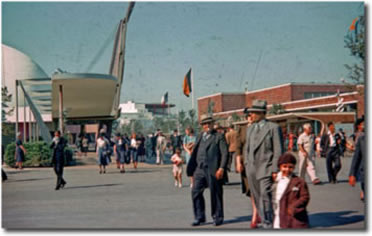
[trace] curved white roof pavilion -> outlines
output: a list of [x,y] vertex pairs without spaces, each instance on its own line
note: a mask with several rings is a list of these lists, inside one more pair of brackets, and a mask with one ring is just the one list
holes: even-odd
[[116,119],[118,112],[118,107],[114,105],[119,88],[119,86],[117,78],[111,75],[105,74],[79,73],[57,73],[52,76],[52,118],[59,118],[59,89],[62,85],[63,97],[63,109],[66,113],[67,119]]
[[[9,105],[12,107],[15,107],[15,81],[20,80],[24,82],[26,89],[34,99],[34,100],[37,105],[42,104],[50,107],[51,101],[50,99],[51,95],[51,83],[50,78],[39,65],[28,56],[27,55],[12,47],[2,44],[2,86],[6,86],[8,88],[8,92],[13,95],[12,100]],[[18,96],[19,96],[18,100],[19,106],[24,107],[24,100],[23,93],[19,90]],[[39,107],[42,113],[45,113],[41,107]]]

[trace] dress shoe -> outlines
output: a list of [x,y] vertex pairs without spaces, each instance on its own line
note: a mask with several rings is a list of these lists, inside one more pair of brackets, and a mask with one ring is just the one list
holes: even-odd
[[221,220],[219,221],[214,221],[213,224],[214,226],[218,226],[223,224],[223,221]]
[[60,189],[60,185],[57,185],[55,188],[55,190],[59,190]]
[[313,185],[318,185],[322,182],[318,179],[314,179],[316,180],[312,181]]
[[194,223],[193,221],[191,225],[193,226],[197,226],[201,225],[201,224],[206,222],[205,219],[201,219],[203,220],[195,220]]

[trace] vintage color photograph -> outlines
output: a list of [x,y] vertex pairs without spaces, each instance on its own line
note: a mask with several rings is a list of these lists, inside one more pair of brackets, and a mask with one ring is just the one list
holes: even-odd
[[366,66],[366,4],[361,1],[339,2],[44,2],[20,2],[2,1],[1,5],[2,29],[1,61],[2,117],[1,139],[2,169],[2,230],[9,232],[20,230],[177,230],[218,232],[226,230],[246,232],[270,232],[274,230],[329,231],[343,230],[366,231],[367,201],[365,181],[367,175],[365,138]]

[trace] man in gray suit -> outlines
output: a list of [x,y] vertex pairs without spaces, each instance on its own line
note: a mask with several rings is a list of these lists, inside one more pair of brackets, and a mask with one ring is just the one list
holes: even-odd
[[265,119],[267,102],[263,100],[254,100],[251,108],[247,110],[251,113],[251,116],[254,124],[247,128],[246,141],[244,148],[245,154],[245,162],[249,186],[252,194],[253,194],[256,206],[263,222],[259,227],[268,228],[272,228],[273,220],[272,197],[271,187],[277,175],[278,169],[277,161],[283,152],[283,140],[281,130],[281,128],[276,124]]
[[223,207],[223,188],[224,178],[226,178],[226,171],[228,160],[228,153],[227,146],[224,135],[216,132],[213,128],[213,118],[202,114],[201,118],[202,132],[198,137],[191,155],[190,161],[187,166],[187,175],[194,178],[194,182],[192,190],[192,197],[195,221],[192,224],[192,226],[198,226],[206,221],[205,212],[205,206],[203,194],[205,188],[209,187],[210,191],[211,207],[212,218],[215,226],[222,225],[224,216]]

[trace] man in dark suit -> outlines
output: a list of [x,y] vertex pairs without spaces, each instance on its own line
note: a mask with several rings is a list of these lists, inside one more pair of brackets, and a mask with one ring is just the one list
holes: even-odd
[[175,154],[176,149],[179,148],[181,149],[182,147],[182,140],[180,135],[178,135],[178,131],[176,128],[173,133],[173,135],[171,135],[170,140],[171,138],[171,143],[173,150],[173,154]]
[[203,195],[204,190],[208,187],[210,188],[211,212],[215,227],[223,223],[224,214],[223,209],[223,186],[228,160],[228,155],[227,146],[224,135],[218,133],[212,128],[214,121],[212,117],[205,115],[201,115],[201,125],[203,130],[198,137],[191,155],[191,157],[187,167],[187,176],[193,176],[194,182],[192,190],[192,197],[194,214],[195,220],[192,224],[192,226],[197,226],[205,222],[206,222],[205,211],[205,203]]
[[65,186],[66,182],[63,178],[64,158],[65,160],[64,154],[64,150],[67,144],[67,141],[62,137],[60,137],[61,135],[60,131],[55,131],[55,135],[52,142],[50,146],[53,150],[52,163],[54,166],[54,170],[57,176],[57,182],[55,190],[59,190],[60,188]]
[[340,157],[342,156],[340,146],[341,142],[341,138],[339,134],[335,132],[335,127],[333,123],[334,122],[329,122],[327,126],[328,126],[328,132],[322,136],[321,140],[322,156],[326,156],[326,165],[329,182],[335,184],[337,183],[337,175],[341,168],[341,161]]
[[253,100],[252,107],[247,110],[251,113],[251,118],[254,123],[247,128],[246,140],[244,148],[245,154],[245,163],[249,187],[253,196],[256,206],[263,222],[259,227],[268,228],[272,228],[273,224],[273,219],[272,196],[271,188],[278,171],[277,161],[283,152],[283,140],[281,130],[281,128],[276,124],[265,119],[267,102],[263,100]]

